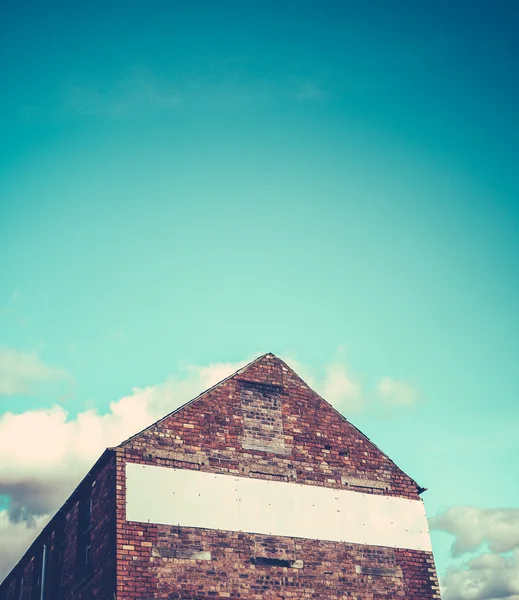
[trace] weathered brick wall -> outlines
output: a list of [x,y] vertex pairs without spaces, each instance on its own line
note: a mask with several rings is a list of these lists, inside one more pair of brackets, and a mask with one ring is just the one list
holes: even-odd
[[[78,498],[67,502],[64,510],[58,512],[6,579],[1,586],[0,591],[5,587],[8,591],[7,600],[20,600],[16,596],[17,583],[23,574],[23,587],[21,600],[32,600],[34,579],[33,572],[43,549],[43,544],[47,545],[47,556],[45,600],[57,600],[61,586],[61,600],[113,600],[115,589],[115,459],[113,455],[99,470],[83,481],[74,497],[91,494],[92,502],[91,524],[92,572],[82,582],[78,579],[76,567],[77,551],[77,530]],[[63,583],[60,587],[58,575]]]
[[[153,570],[156,575],[156,598],[196,600],[214,597],[242,598],[324,599],[355,598],[366,600],[400,598],[429,598],[428,594],[410,594],[404,576],[393,549],[321,541],[175,527],[159,525],[158,540],[152,547]],[[190,558],[190,554],[204,557],[198,560]]]
[[13,577],[9,580],[6,580],[4,585],[2,587],[2,591],[3,595],[4,596],[0,595],[0,600],[15,600],[15,591],[16,581]]
[[7,582],[3,588],[3,595],[4,596],[0,595],[0,600],[13,600],[15,591],[15,581],[13,578],[11,581]]
[[[19,563],[16,568],[4,581],[1,586],[1,589],[7,589],[7,596],[6,600],[18,600],[18,596],[20,593],[20,600],[31,600],[31,596],[33,572],[34,557],[30,556],[24,556]],[[23,582],[21,579],[23,576]]]
[[91,524],[92,567],[84,577],[78,577],[76,564],[77,556],[77,540],[79,500],[75,502],[66,516],[65,537],[63,552],[64,559],[62,576],[63,580],[62,594],[64,600],[71,598],[75,600],[112,600],[114,592],[115,581],[115,461],[113,457],[95,476],[93,481],[84,481],[85,489],[81,490],[80,496],[86,497],[90,492],[92,501]]
[[[125,520],[125,464],[130,462],[342,489],[418,500],[418,486],[396,465],[274,357],[267,355],[234,377],[217,386],[186,407],[124,443],[83,482],[82,487],[65,506],[66,510],[55,518],[0,588],[9,600],[15,600],[16,580],[23,572],[22,600],[31,600],[35,556],[45,542],[49,549],[49,573],[61,563],[63,582],[61,600],[112,600],[116,591],[118,600],[149,600],[153,598],[195,600],[212,598],[285,600],[318,599],[380,600],[392,598],[431,600],[439,597],[432,553],[420,551],[255,534],[129,522]],[[81,582],[76,572],[79,499],[91,492],[92,572]],[[64,526],[60,542],[58,534],[60,517]]]
[[204,394],[197,400],[117,448],[117,600],[136,600],[158,598],[190,600],[211,598],[252,599],[299,599],[303,598],[377,600],[402,597],[411,600],[427,600],[439,597],[432,555],[427,552],[278,537],[160,525],[125,522],[125,462],[172,467],[360,491],[419,500],[417,485],[363,435],[306,386],[302,380],[275,357],[267,355],[247,369]]
[[76,501],[67,512],[65,516],[65,523],[62,572],[62,595],[66,598],[71,592],[76,582],[76,567],[77,547],[76,543],[77,539],[77,530],[78,502]]
[[[406,595],[413,600],[418,600],[421,598],[440,597],[439,587],[436,572],[433,554],[426,552],[421,552],[399,549],[395,549],[395,555],[402,568],[403,574],[409,588],[413,592]],[[436,593],[436,597],[431,595],[431,590]]]

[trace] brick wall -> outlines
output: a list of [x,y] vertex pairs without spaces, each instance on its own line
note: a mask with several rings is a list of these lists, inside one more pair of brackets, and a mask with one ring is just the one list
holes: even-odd
[[[113,600],[115,588],[115,458],[113,454],[101,467],[93,469],[63,507],[53,518],[5,580],[0,587],[0,594],[6,589],[6,600],[32,600],[35,593],[40,600],[38,585],[44,544],[46,548],[45,591],[45,600]],[[91,523],[90,521],[92,554],[91,567],[88,573],[78,575],[77,562],[77,535],[79,502],[88,497],[92,499]],[[22,596],[18,596],[20,583],[23,575]]]
[[[21,600],[32,600],[34,577],[43,545],[47,544],[49,580],[57,586],[46,589],[47,600],[113,600],[115,593],[118,600],[206,600],[210,598],[286,600],[384,600],[392,598],[431,600],[439,598],[434,562],[431,552],[296,538],[126,521],[126,492],[125,471],[127,462],[286,482],[419,500],[419,487],[382,452],[313,391],[282,362],[268,354],[185,406],[111,451],[107,451],[0,587],[0,600],[17,600],[22,574],[23,578]],[[85,500],[91,498],[90,528],[91,558],[89,570],[78,576],[78,529],[85,523]]]
[[304,598],[377,600],[400,597],[415,600],[439,598],[432,554],[428,552],[240,533],[130,522],[125,521],[125,462],[154,465],[352,490],[418,500],[418,486],[375,446],[317,395],[294,373],[272,355],[266,355],[250,367],[204,394],[198,399],[121,445],[117,450],[117,600],[143,600],[154,598],[193,600],[212,598],[251,599],[300,599]]

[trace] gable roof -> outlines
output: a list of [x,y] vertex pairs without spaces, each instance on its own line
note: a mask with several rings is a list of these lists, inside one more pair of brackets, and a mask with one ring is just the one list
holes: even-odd
[[[289,374],[296,377],[300,382],[342,420],[355,430],[358,434],[372,446],[400,471],[403,472],[386,453],[381,450],[373,441],[352,423],[328,401],[316,392],[290,367],[283,361],[272,353],[265,353],[230,375],[174,410],[121,443],[118,447],[124,447],[136,438],[173,416],[181,412],[190,406],[201,400],[209,393],[233,379],[239,381],[282,389]],[[419,494],[426,490],[412,478],[404,473],[416,486]]]

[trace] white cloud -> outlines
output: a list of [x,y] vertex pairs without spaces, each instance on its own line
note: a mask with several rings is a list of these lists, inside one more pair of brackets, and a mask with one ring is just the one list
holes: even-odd
[[494,509],[486,509],[470,506],[454,506],[444,513],[430,518],[429,522],[432,529],[441,530],[452,534],[455,538],[452,547],[452,552],[455,557],[477,549],[486,543],[492,552],[506,552],[519,547],[519,509],[514,508]]
[[173,378],[162,384],[141,389],[135,388],[132,393],[110,404],[109,412],[100,415],[95,409],[84,410],[71,420],[64,407],[57,405],[47,409],[32,410],[19,414],[7,412],[0,417],[0,494],[3,486],[18,484],[27,481],[63,478],[64,485],[81,477],[106,447],[116,445],[199,394],[242,366],[242,363],[225,363],[201,367],[187,366],[184,378]]
[[442,595],[443,600],[519,600],[519,552],[517,551],[511,556],[503,556],[492,553],[484,553],[470,560],[462,567],[449,567],[441,583]]
[[0,510],[0,583],[9,572],[43,528],[50,518],[50,515],[43,515],[29,524],[26,522],[19,522],[15,523],[10,520],[6,510]]
[[321,374],[290,357],[281,357],[311,387],[336,408],[347,416],[368,410],[373,411],[380,416],[380,409],[414,406],[420,397],[418,392],[413,386],[406,382],[387,377],[381,379],[376,388],[376,394],[372,394],[366,391],[360,378],[355,375],[347,364],[345,348],[340,347],[334,360],[325,366]]
[[441,580],[442,596],[444,600],[519,600],[519,509],[512,508],[498,509],[487,509],[470,506],[455,506],[443,513],[429,519],[431,529],[444,531],[454,536],[454,540],[451,550],[455,557],[486,547],[490,550],[470,559],[463,565],[449,567]]
[[68,378],[67,374],[64,370],[48,366],[40,359],[36,353],[18,351],[4,347],[0,347],[0,396],[5,395],[11,396],[29,393],[33,384],[37,382],[64,379]]
[[361,389],[361,385],[359,381],[354,379],[349,372],[347,366],[341,362],[335,362],[326,367],[325,380],[317,387],[322,389],[322,396],[335,406],[348,412],[357,411],[363,408],[364,400]]
[[313,370],[290,357],[281,357],[307,384],[337,409],[345,413],[358,412],[366,407],[366,401],[360,380],[354,377],[346,363],[344,350],[340,348],[334,361],[324,367],[324,372],[322,376],[317,375]]
[[161,384],[144,388],[134,388],[130,394],[111,403],[107,413],[100,415],[96,409],[84,410],[71,419],[63,406],[58,405],[45,409],[31,410],[18,414],[7,412],[0,416],[0,494],[3,486],[19,484],[27,481],[65,478],[63,482],[75,481],[84,474],[106,447],[116,445],[196,396],[242,367],[245,363],[219,363],[203,367],[188,365],[184,367],[184,376],[171,379]]
[[419,393],[414,387],[407,382],[396,380],[390,377],[383,377],[377,385],[377,392],[381,397],[385,406],[405,406],[409,407],[415,405],[419,398]]

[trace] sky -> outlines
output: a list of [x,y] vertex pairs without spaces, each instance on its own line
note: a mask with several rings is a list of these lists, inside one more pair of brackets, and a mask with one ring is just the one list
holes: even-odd
[[519,5],[514,1],[282,1],[87,2],[4,0],[0,20],[0,576],[4,576],[106,446],[116,444],[264,352],[275,352],[429,491],[423,493],[444,600],[519,600],[519,404],[517,400],[517,365],[519,361],[519,169],[517,164],[519,87]]

